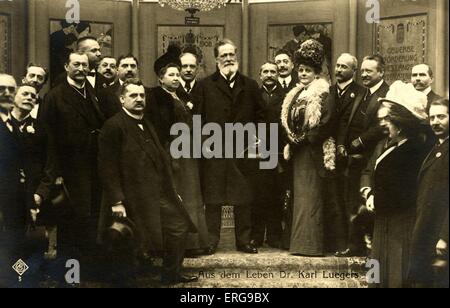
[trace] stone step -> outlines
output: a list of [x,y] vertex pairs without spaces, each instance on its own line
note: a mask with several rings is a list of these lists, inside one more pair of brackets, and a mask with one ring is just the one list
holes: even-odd
[[199,282],[187,284],[179,284],[172,287],[173,288],[258,288],[262,289],[285,288],[367,288],[367,284],[363,281],[355,279],[338,280],[326,279],[300,280],[294,281],[286,281],[285,279],[261,280],[247,280],[244,279],[240,280],[200,280]]
[[359,272],[364,272],[365,258],[337,258],[333,256],[327,257],[314,257],[294,256],[285,251],[269,248],[260,248],[258,254],[249,254],[233,251],[220,251],[211,256],[204,256],[197,258],[185,258],[183,265],[186,269],[219,269],[228,268],[249,269],[272,270],[302,270],[306,271],[311,270],[333,270],[340,271],[351,270]]
[[[204,256],[197,258],[186,258],[183,263],[184,273],[200,277],[197,283],[175,285],[175,287],[198,288],[358,288],[367,287],[365,276],[366,272],[364,258],[309,257],[294,256],[285,251],[269,248],[261,248],[258,254],[247,254],[229,250],[222,250],[211,256]],[[146,277],[141,277],[140,285],[150,285],[153,283]],[[155,265],[160,266],[161,260],[157,260]]]

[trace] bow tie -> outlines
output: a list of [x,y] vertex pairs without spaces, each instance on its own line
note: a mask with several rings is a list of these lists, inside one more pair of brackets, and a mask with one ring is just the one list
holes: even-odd
[[96,77],[96,72],[89,72],[87,75],[87,76],[92,77]]

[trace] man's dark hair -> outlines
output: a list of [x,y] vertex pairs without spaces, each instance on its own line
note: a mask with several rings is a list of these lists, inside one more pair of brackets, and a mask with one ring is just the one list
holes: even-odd
[[449,100],[445,98],[441,98],[441,99],[436,100],[431,103],[430,106],[430,110],[432,106],[443,106],[447,108],[447,111],[449,111]]
[[235,50],[235,52],[237,52],[237,48],[233,41],[229,40],[231,39],[223,38],[225,39],[220,40],[215,44],[214,49],[214,55],[216,59],[219,55],[219,47],[223,46],[227,44],[234,46]]
[[277,57],[278,55],[285,54],[291,59],[292,62],[294,58],[293,59],[293,55],[287,50],[285,49],[281,49],[276,52],[274,57]]
[[130,85],[143,86],[143,85],[142,81],[138,78],[128,78],[130,79],[126,79],[122,85],[120,87],[120,95],[125,95],[127,91],[127,87]]
[[79,38],[77,41],[76,46],[77,44],[77,49],[80,50],[80,45],[84,42],[88,40],[92,40],[97,41],[97,38],[96,38],[92,36],[84,36],[86,37]]
[[117,61],[117,66],[119,67],[122,60],[125,59],[129,58],[133,58],[136,63],[136,64],[139,68],[139,64],[138,60],[133,54],[129,53],[128,54],[119,56],[119,57]]
[[30,62],[27,66],[25,76],[28,74],[28,69],[31,67],[38,67],[44,70],[45,74],[44,80],[44,84],[46,83],[49,77],[49,70],[45,67],[39,64],[36,64],[32,62]]
[[25,86],[33,88],[37,91],[35,92],[38,93],[38,89],[33,85],[27,82],[22,82],[17,86],[17,90],[18,90],[22,87],[26,87]]
[[161,78],[165,75],[168,69],[173,67],[178,69],[179,71],[181,70],[179,65],[174,63],[170,63],[160,69],[158,73],[158,77]]
[[384,58],[380,55],[379,54],[375,54],[373,55],[364,57],[363,61],[372,60],[377,62],[377,65],[378,71],[383,72],[385,71],[385,62]]
[[117,63],[117,59],[113,56],[104,55],[106,56],[102,56],[99,61],[99,63],[103,60],[108,58],[116,60]]

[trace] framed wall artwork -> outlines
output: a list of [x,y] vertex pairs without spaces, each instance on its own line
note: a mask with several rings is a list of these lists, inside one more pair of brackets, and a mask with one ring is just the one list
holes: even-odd
[[77,24],[67,24],[65,20],[53,19],[50,22],[50,74],[52,81],[64,71],[64,64],[68,56],[76,47],[76,42],[79,37],[92,36],[98,39],[101,49],[102,55],[113,55],[113,24],[109,23],[101,23],[93,21],[81,21]]
[[281,49],[284,49],[288,51],[293,55],[304,41],[310,38],[317,39],[324,47],[325,58],[322,70],[323,75],[329,77],[329,73],[331,68],[330,66],[333,54],[333,44],[332,40],[333,34],[333,27],[332,23],[296,23],[298,24],[268,25],[268,47],[267,54],[269,60],[273,60],[277,51]]

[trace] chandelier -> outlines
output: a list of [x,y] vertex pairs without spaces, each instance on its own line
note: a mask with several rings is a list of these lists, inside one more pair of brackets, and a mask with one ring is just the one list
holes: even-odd
[[209,11],[215,8],[220,8],[226,6],[226,3],[230,2],[230,0],[159,0],[160,7],[164,7],[166,4],[174,9],[188,12],[194,14],[199,11]]

